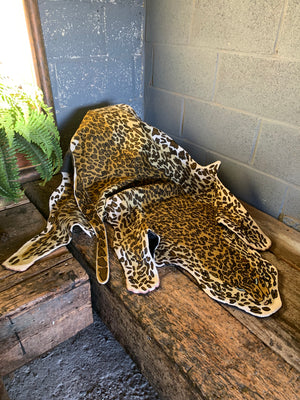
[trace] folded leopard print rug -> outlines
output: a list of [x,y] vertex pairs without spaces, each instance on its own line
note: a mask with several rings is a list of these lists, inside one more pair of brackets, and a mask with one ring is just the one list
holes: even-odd
[[251,314],[261,317],[269,316],[282,306],[278,290],[278,276],[276,268],[261,257],[257,250],[266,250],[271,243],[238,200],[223,186],[217,176],[219,161],[207,166],[198,165],[188,153],[164,133],[140,120],[130,106],[116,105],[88,112],[71,141],[70,147],[75,173],[62,172],[62,183],[50,197],[50,214],[45,231],[33,238],[2,264],[7,268],[19,271],[25,270],[37,260],[57,248],[70,242],[73,227],[78,225],[89,235],[97,235],[96,273],[98,281],[103,284],[109,280],[109,264],[105,223],[111,224],[115,231],[113,247],[124,270],[128,290],[137,293],[148,293],[159,286],[158,267],[170,265],[181,267],[190,273],[204,291],[215,300],[235,306]]

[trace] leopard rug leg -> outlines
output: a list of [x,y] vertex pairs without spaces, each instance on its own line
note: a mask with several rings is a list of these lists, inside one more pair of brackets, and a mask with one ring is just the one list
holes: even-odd
[[68,173],[63,171],[62,176],[62,181],[59,187],[52,194],[49,201],[50,215],[45,230],[26,243],[15,253],[2,263],[5,268],[16,271],[24,271],[30,267],[33,263],[62,246],[66,245],[70,242],[73,227],[78,225],[89,235],[93,234],[90,226],[78,208],[74,198],[72,182]]

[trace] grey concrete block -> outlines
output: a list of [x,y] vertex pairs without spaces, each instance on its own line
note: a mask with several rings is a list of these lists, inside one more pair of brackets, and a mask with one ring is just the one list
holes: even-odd
[[215,79],[215,73],[217,58],[217,52],[210,50],[179,46],[164,46],[156,45],[154,48],[153,85],[156,87],[179,93],[197,97],[209,101],[212,97]]
[[147,22],[146,20],[146,41],[158,43],[184,44],[188,43],[190,28],[194,6],[193,5],[193,0],[148,0],[146,3]]
[[106,91],[112,95],[116,99],[121,98],[136,97],[143,93],[144,86],[143,67],[142,69],[143,59],[141,55],[133,55],[129,54],[121,57],[109,57],[106,62],[107,67],[106,82]]
[[144,12],[144,0],[74,0],[70,1],[62,0],[38,0],[49,66],[51,82],[58,124],[61,133],[64,150],[68,147],[68,141],[76,129],[87,110],[91,108],[118,103],[126,103],[132,105],[143,119],[144,65],[143,46]]
[[152,44],[146,42],[144,45],[144,56],[145,60],[144,65],[144,77],[145,87],[148,87],[152,85],[152,78],[153,58],[153,51]]
[[273,50],[279,23],[283,5],[281,0],[260,1],[246,0],[239,1],[233,0],[217,0],[213,1],[209,0],[197,0],[195,13],[193,21],[191,40],[191,44],[196,45],[224,49],[249,52],[266,53],[271,54]]
[[282,29],[279,37],[277,49],[279,55],[282,56],[296,58],[300,58],[300,4],[299,0],[289,0],[287,5],[287,9],[284,17]]
[[141,55],[143,51],[144,20],[144,9],[142,6],[142,2],[141,0],[139,6],[132,1],[125,1],[116,6],[114,3],[106,4],[105,9],[105,19],[106,37],[107,51],[109,55],[119,56],[126,56],[128,53],[137,55]]
[[300,98],[300,62],[292,62],[285,60],[279,60],[229,54],[222,54],[220,58],[220,66],[216,91],[215,101],[225,105],[254,113],[269,118],[286,122],[297,125],[300,125],[300,110],[299,106]]
[[102,55],[109,54],[116,55],[132,53],[133,54],[142,54],[143,42],[144,20],[144,9],[142,1],[126,1],[120,2],[103,1],[99,2],[87,1],[83,2],[78,0],[70,1],[59,1],[41,1],[39,2],[47,53],[47,57],[77,57]]
[[94,94],[92,91],[93,84],[98,86],[98,93],[103,93],[105,88],[105,80],[106,70],[102,69],[100,73],[98,72],[97,77],[94,81],[90,81],[100,65],[96,62],[88,62],[84,59],[77,59],[75,60],[71,60],[57,61],[55,64],[55,82],[52,78],[52,86],[56,86],[57,96],[57,103],[59,104],[59,108],[63,108],[76,106],[77,107],[85,104],[89,100],[89,104],[94,103]]
[[52,63],[52,59],[48,60],[48,66],[49,74],[51,85],[52,93],[54,104],[55,110],[58,109],[59,109],[58,92],[57,74],[56,71],[56,63],[54,59]]
[[183,100],[181,97],[165,92],[157,90],[150,88],[145,93],[145,120],[151,125],[155,126],[171,136],[180,136],[181,124],[181,116],[182,112]]
[[258,119],[242,113],[233,111],[216,106],[192,100],[186,100],[183,129],[183,136],[196,144],[230,157],[247,163],[250,158],[258,127]]
[[57,61],[55,68],[56,80],[58,96],[58,103],[61,108],[68,107],[78,107],[95,104],[105,95],[107,88],[107,59],[104,55],[102,58],[90,59],[82,59],[82,58],[71,60],[66,59]]
[[[61,110],[68,109],[73,111],[84,108],[86,109],[97,106],[101,104],[129,103],[132,99],[139,99],[139,102],[142,106],[143,81],[142,70],[140,64],[142,61],[142,56],[132,57],[130,55],[126,58],[116,59],[107,57],[91,59],[59,60],[55,65],[55,79],[50,78],[57,94],[55,101],[57,113]],[[139,110],[142,111],[143,107]]]
[[102,55],[107,54],[105,18],[105,8],[103,3],[81,2],[76,0],[74,1],[39,1],[39,6],[46,49],[48,59],[54,57],[74,57]]
[[133,72],[134,74],[132,79],[134,84],[134,88],[133,92],[135,92],[135,97],[143,97],[144,95],[144,81],[145,83],[144,76],[144,62],[145,62],[143,54],[136,54],[138,55],[133,55]]
[[258,141],[253,164],[255,168],[272,175],[292,183],[300,185],[300,128],[296,129],[287,127],[283,125],[277,125],[266,122],[263,122],[260,134]]
[[289,185],[288,188],[287,194],[283,208],[283,222],[297,230],[300,231],[300,187]]
[[234,195],[268,214],[278,218],[280,213],[285,195],[287,185],[283,182],[271,176],[262,173],[256,170],[251,167],[222,156],[216,153],[210,152],[209,151],[207,161],[212,162],[218,160],[222,162],[218,175],[223,183]]
[[[138,7],[144,7],[144,0],[76,0],[79,1],[88,1],[98,3],[103,3],[117,5],[135,6]],[[58,1],[56,0],[47,0],[50,1]],[[65,1],[67,0],[63,0],[61,1]],[[72,1],[74,0],[70,0],[68,1]]]

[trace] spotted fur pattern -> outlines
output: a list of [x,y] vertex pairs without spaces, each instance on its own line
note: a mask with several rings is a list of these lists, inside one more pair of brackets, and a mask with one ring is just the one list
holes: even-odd
[[198,165],[186,151],[164,133],[140,120],[130,106],[116,105],[88,112],[71,141],[71,149],[74,168],[74,179],[70,182],[65,175],[61,186],[51,197],[52,208],[46,231],[25,245],[25,254],[22,249],[5,262],[6,268],[25,269],[30,265],[24,259],[29,256],[31,263],[62,243],[67,243],[70,239],[73,226],[78,223],[88,233],[93,232],[97,238],[96,270],[98,282],[105,283],[109,280],[109,264],[105,223],[111,224],[115,229],[114,248],[124,271],[128,290],[137,293],[148,293],[159,286],[158,267],[174,265],[187,271],[204,291],[215,300],[235,306],[251,314],[262,317],[270,315],[280,308],[281,302],[278,290],[278,276],[276,268],[261,257],[257,250],[265,250],[270,246],[270,242],[242,205],[224,186],[217,176],[219,161],[207,166]]

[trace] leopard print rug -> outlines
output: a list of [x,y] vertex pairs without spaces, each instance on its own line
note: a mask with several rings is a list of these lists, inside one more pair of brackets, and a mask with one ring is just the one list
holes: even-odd
[[71,141],[70,149],[72,156],[74,170],[72,174],[66,171],[62,173],[62,183],[50,197],[50,214],[46,229],[28,242],[3,264],[6,268],[18,271],[24,271],[37,260],[59,247],[70,243],[73,227],[78,225],[89,235],[97,235],[96,274],[99,282],[105,284],[109,278],[109,264],[105,223],[112,224],[115,233],[113,246],[125,274],[127,289],[135,293],[146,293],[159,287],[158,268],[171,265],[182,268],[190,274],[204,292],[217,301],[235,306],[255,316],[263,317],[271,315],[282,306],[278,289],[278,276],[276,268],[261,257],[257,250],[266,250],[271,243],[238,200],[224,186],[217,176],[219,161],[205,167],[197,164],[188,153],[164,133],[139,119],[132,108],[126,105],[115,105],[88,112]]

